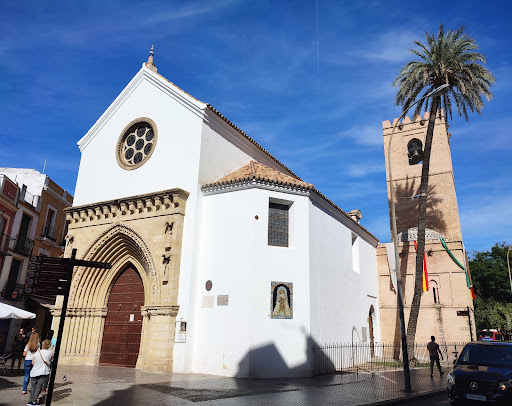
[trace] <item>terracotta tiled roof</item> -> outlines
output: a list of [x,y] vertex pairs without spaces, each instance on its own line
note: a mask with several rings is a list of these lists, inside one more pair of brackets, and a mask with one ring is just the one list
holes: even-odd
[[[260,163],[253,161],[241,168],[212,183],[203,185],[201,189],[207,189],[212,187],[239,183],[244,181],[253,180],[263,181],[282,186],[286,186],[292,188],[299,188],[312,191],[313,192],[346,217],[353,221],[351,217],[332,201],[314,187],[314,185],[303,181],[303,180],[271,154],[253,139],[250,137],[210,104],[204,103],[207,104],[206,108],[216,115],[259,149],[284,169],[293,175],[293,177],[268,167]],[[159,76],[197,101],[201,101],[191,95],[159,73],[154,72]],[[366,229],[359,224],[354,222],[362,229],[377,241],[379,240]]]
[[210,184],[203,185],[203,188],[208,188],[223,185],[233,184],[250,180],[257,180],[290,187],[305,189],[309,190],[314,188],[314,184],[307,183],[299,179],[290,176],[255,161],[251,161],[250,163],[214,182]]
[[282,173],[256,161],[251,161],[250,163],[240,168],[218,180],[212,183],[202,185],[203,190],[209,189],[221,186],[228,186],[249,181],[257,181],[266,182],[280,186],[291,188],[307,190],[315,194],[341,214],[355,223],[359,227],[378,242],[377,238],[359,223],[355,222],[353,218],[317,189],[311,184]]

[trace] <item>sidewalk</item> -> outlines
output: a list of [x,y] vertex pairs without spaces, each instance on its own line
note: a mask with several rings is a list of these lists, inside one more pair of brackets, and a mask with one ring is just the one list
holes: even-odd
[[[438,373],[431,379],[427,368],[411,369],[411,375],[414,393],[407,395],[401,390],[403,377],[401,371],[389,371],[376,374],[342,374],[305,378],[283,379],[239,379],[197,374],[164,374],[146,373],[135,369],[100,366],[69,366],[61,365],[58,370],[52,405],[60,406],[71,405],[90,406],[187,405],[220,405],[224,406],[247,405],[259,406],[264,405],[366,405],[398,398],[414,396],[440,390],[446,388],[446,375],[441,378]],[[0,406],[25,405],[29,396],[21,394],[23,375],[2,374],[0,378]],[[63,381],[64,374],[68,380]]]

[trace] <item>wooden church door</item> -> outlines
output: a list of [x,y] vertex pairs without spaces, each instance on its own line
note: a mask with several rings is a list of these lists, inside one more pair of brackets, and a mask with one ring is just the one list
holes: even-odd
[[142,322],[141,306],[144,306],[144,289],[141,278],[135,270],[131,268],[127,268],[118,278],[115,283],[110,294],[107,307],[107,315],[105,321],[100,358],[100,364],[107,365],[114,365],[130,367],[135,367],[138,357],[141,338]]

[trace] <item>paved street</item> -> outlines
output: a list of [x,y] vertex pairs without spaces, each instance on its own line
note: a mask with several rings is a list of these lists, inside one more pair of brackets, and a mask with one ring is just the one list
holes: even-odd
[[[53,404],[60,406],[70,405],[123,406],[152,405],[160,404],[165,405],[254,405],[361,405],[401,397],[405,395],[401,388],[401,371],[392,371],[375,374],[340,374],[298,379],[267,379],[263,380],[226,378],[199,374],[165,374],[145,373],[135,369],[99,366],[59,366]],[[27,400],[27,396],[21,394],[22,375],[7,375],[0,376],[0,405],[23,405]],[[445,387],[445,377],[441,378],[437,375],[431,380],[427,368],[411,370],[416,395]],[[65,374],[67,379],[63,380]]]
[[419,400],[412,400],[409,402],[402,403],[402,405],[413,406],[448,406],[450,405],[448,399],[447,394],[444,394],[437,396]]

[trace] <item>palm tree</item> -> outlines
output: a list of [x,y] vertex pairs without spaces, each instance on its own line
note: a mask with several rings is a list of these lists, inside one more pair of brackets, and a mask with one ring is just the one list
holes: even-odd
[[462,26],[455,31],[450,30],[445,32],[442,23],[436,36],[432,33],[425,33],[426,45],[418,41],[414,41],[419,49],[413,49],[409,52],[420,58],[406,64],[392,84],[399,88],[395,100],[395,105],[402,105],[405,112],[419,97],[425,96],[442,85],[449,84],[451,89],[445,94],[423,99],[416,106],[414,114],[415,119],[422,110],[430,112],[424,148],[421,181],[419,192],[418,223],[418,236],[414,292],[407,330],[407,347],[412,349],[414,344],[422,291],[423,260],[424,256],[427,198],[430,157],[435,119],[443,108],[448,121],[452,116],[452,105],[456,104],[459,115],[468,120],[468,111],[480,113],[484,105],[482,96],[489,100],[493,97],[490,88],[495,81],[494,77],[483,65],[486,61],[486,56],[476,51],[478,47],[474,39],[466,35]]

